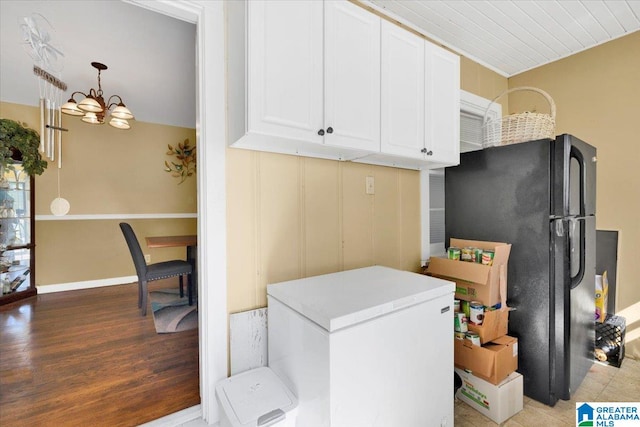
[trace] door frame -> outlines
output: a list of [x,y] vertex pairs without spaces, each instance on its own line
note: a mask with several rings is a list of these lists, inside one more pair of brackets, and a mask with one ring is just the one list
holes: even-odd
[[226,150],[225,35],[224,1],[186,0],[167,1],[163,0],[122,0],[122,1],[196,25],[196,146],[198,162],[197,177],[198,234],[199,238],[198,250],[199,342],[201,417],[206,422],[211,425],[219,420],[219,412],[215,397],[215,386],[218,381],[227,377],[227,320],[226,223],[226,203],[225,154]]

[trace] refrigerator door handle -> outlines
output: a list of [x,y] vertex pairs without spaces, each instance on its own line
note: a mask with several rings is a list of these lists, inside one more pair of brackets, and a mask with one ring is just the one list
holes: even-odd
[[570,157],[576,159],[579,167],[579,214],[583,216],[586,214],[586,205],[585,207],[586,199],[586,171],[585,162],[583,154],[579,151],[577,147],[571,145],[570,153]]
[[585,159],[582,152],[574,145],[571,145],[569,156],[577,161],[578,173],[577,178],[578,182],[579,202],[579,215],[567,219],[570,223],[569,234],[569,248],[571,252],[575,249],[574,242],[575,228],[579,223],[579,240],[578,244],[579,268],[575,275],[571,276],[570,287],[572,290],[582,282],[585,272],[586,242],[585,232],[586,228],[584,219],[586,214],[586,170]]
[[570,218],[568,220],[570,224],[569,231],[569,249],[573,251],[574,245],[573,246],[575,229],[578,224],[580,228],[580,241],[578,242],[579,248],[579,270],[575,275],[571,277],[570,285],[570,289],[573,289],[581,283],[584,277],[585,271],[586,245],[586,238],[585,234],[586,230],[585,223],[585,217],[583,216]]

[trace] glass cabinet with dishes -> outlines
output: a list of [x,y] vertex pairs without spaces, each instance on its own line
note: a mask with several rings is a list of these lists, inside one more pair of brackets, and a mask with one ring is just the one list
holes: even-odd
[[0,285],[2,293],[0,297],[0,305],[35,295],[36,289],[34,275],[35,262],[34,221],[33,209],[34,205],[34,179],[25,172],[20,163],[12,163],[0,171]]

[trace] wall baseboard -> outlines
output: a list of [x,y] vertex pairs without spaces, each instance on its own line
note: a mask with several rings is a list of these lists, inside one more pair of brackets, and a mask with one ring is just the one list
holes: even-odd
[[[153,421],[141,425],[138,427],[173,427],[185,425],[188,423],[191,425],[204,426],[209,425],[202,420],[202,409],[200,404],[194,406],[177,412]],[[200,420],[200,422],[196,422],[196,420]]]
[[122,277],[85,281],[36,286],[38,294],[43,294],[57,292],[76,290],[118,285],[136,282],[138,280],[137,276],[125,276]]

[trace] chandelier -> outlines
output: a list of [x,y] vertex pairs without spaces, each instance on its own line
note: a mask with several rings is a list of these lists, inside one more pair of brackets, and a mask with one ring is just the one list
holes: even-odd
[[[98,90],[91,88],[87,94],[79,91],[73,92],[70,99],[61,107],[62,113],[74,116],[82,116],[82,121],[91,124],[103,124],[108,113],[110,113],[110,117],[109,124],[115,128],[127,130],[131,128],[128,120],[134,119],[133,115],[123,102],[122,98],[118,95],[113,95],[109,97],[107,102],[104,101],[100,76],[102,70],[106,70],[108,67],[102,63],[92,62],[91,65],[98,70]],[[85,97],[79,103],[73,98],[77,93]]]

